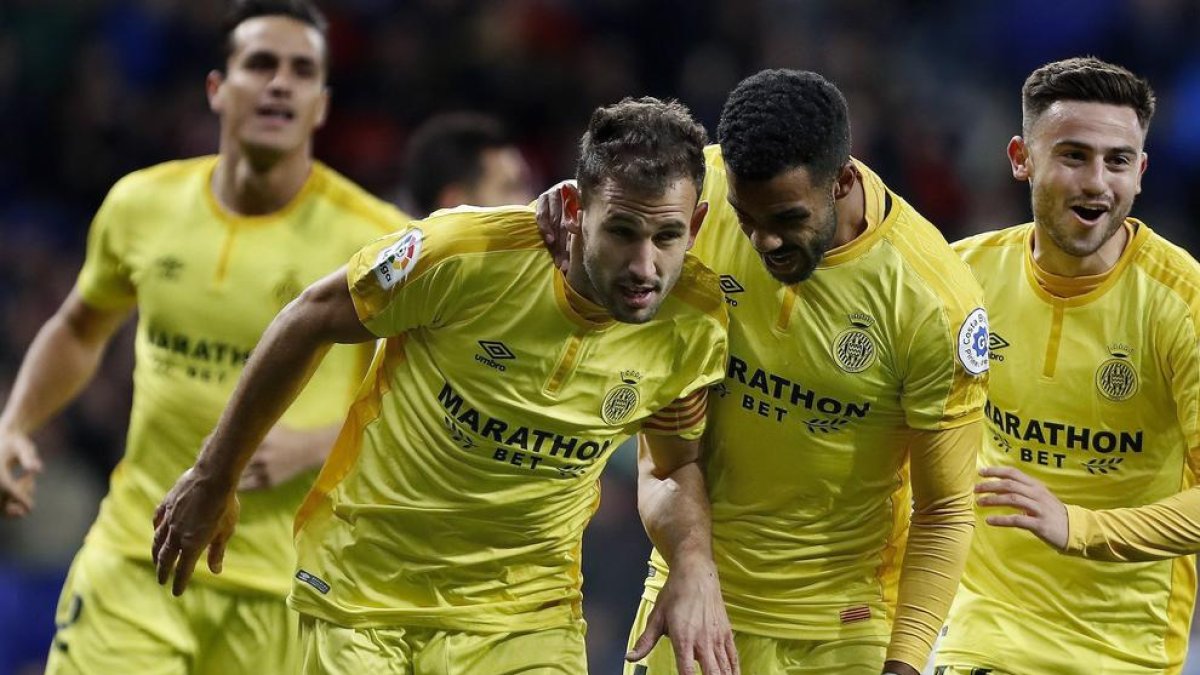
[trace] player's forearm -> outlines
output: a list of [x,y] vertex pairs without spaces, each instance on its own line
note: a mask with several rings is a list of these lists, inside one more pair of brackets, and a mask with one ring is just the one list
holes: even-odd
[[97,320],[95,313],[80,307],[78,298],[73,294],[56,314],[43,325],[27,352],[20,368],[10,396],[0,417],[0,428],[26,435],[31,434],[73,400],[95,375],[111,336],[125,316],[126,312]]
[[710,505],[702,470],[699,464],[699,443],[676,438],[643,434],[639,440],[639,468],[638,507],[647,534],[673,571],[685,572],[694,569],[711,570],[712,562]]
[[925,664],[937,634],[944,622],[964,568],[974,527],[972,490],[977,451],[982,441],[982,422],[974,422],[955,429],[932,431],[914,431],[910,448],[910,469],[914,501],[914,510],[899,582],[897,605],[887,660],[910,665],[919,672]]
[[1068,523],[1068,537],[1064,554],[1090,559],[1114,562],[1141,562],[1167,559],[1200,552],[1200,487],[1193,488],[1146,506],[1107,510],[1091,510],[1073,505],[1067,505]]
[[312,324],[306,321],[302,303],[290,305],[270,325],[255,348],[219,421],[197,460],[196,467],[201,474],[230,485],[236,485],[241,474],[256,449],[302,389],[333,341],[322,339]]
[[938,632],[943,624],[959,582],[969,549],[973,528],[973,520],[968,500],[965,507],[935,515],[915,516],[911,526],[899,583],[897,607],[887,656],[888,660],[909,664],[919,672],[927,660]]
[[648,536],[672,569],[693,562],[711,561],[711,515],[702,473],[696,462],[690,462],[661,479],[651,476],[643,476],[639,481],[639,511]]

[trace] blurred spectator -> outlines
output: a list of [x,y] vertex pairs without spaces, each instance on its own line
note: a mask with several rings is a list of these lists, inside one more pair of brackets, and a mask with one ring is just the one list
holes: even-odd
[[513,145],[499,120],[479,113],[457,112],[436,115],[420,126],[409,141],[405,165],[408,192],[412,202],[408,211],[418,218],[440,209],[464,205],[487,207],[529,203],[533,198],[529,167],[519,149]]

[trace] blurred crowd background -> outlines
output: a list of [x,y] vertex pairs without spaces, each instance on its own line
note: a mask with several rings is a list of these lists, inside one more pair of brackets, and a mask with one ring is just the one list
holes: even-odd
[[[1200,245],[1193,214],[1200,211],[1200,4],[1193,0],[1029,0],[938,2],[927,0],[686,0],[328,0],[320,4],[331,20],[333,114],[317,138],[317,156],[377,194],[405,205],[403,156],[412,130],[433,113],[466,109],[490,112],[505,122],[531,166],[536,191],[573,172],[575,145],[592,108],[631,95],[674,96],[690,106],[712,135],[726,94],[738,80],[762,67],[795,67],[820,71],[841,87],[851,104],[854,152],[943,230],[948,239],[1029,220],[1028,189],[1012,180],[1003,148],[1019,127],[1019,88],[1028,71],[1049,60],[1088,53],[1115,61],[1150,79],[1159,96],[1159,111],[1149,134],[1150,166],[1134,214],[1195,255]],[[204,98],[203,77],[218,63],[217,36],[224,3],[181,0],[1,0],[0,5],[0,400],[6,397],[24,350],[69,290],[80,266],[88,221],[109,187],[123,174],[156,162],[215,151],[218,125]],[[48,465],[35,514],[21,522],[0,522],[0,674],[38,672],[53,630],[53,608],[65,571],[96,511],[122,447],[129,406],[132,351],[128,332],[110,351],[99,377],[79,402],[37,437]],[[586,535],[584,573],[592,673],[617,673],[642,581],[648,544],[636,518],[632,451],[624,450],[605,477],[603,506]]]

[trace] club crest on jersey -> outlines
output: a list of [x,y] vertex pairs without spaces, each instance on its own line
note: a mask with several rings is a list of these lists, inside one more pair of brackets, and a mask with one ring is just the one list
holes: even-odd
[[989,370],[989,347],[990,343],[989,326],[986,311],[982,308],[976,308],[967,317],[959,329],[956,348],[958,358],[965,371],[972,375],[980,375]]
[[601,417],[607,424],[616,425],[627,419],[636,409],[640,401],[640,395],[635,386],[641,379],[641,374],[635,371],[628,370],[620,372],[621,382],[608,391],[603,400],[601,407]]
[[1110,401],[1119,402],[1127,400],[1137,392],[1139,386],[1139,382],[1135,367],[1129,359],[1132,349],[1122,345],[1118,345],[1109,348],[1112,358],[1106,360],[1098,367],[1095,377],[1095,382],[1098,389],[1103,396]]
[[849,315],[851,327],[843,331],[834,339],[831,349],[831,353],[838,366],[848,373],[859,373],[870,367],[876,360],[878,351],[874,339],[866,330],[874,324],[874,319],[866,314],[855,313]]
[[381,251],[375,261],[374,272],[381,287],[385,290],[389,290],[405,279],[416,265],[421,253],[423,234],[419,228],[412,228],[393,245]]

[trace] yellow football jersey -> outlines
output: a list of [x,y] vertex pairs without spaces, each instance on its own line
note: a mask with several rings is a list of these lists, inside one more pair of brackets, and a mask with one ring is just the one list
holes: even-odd
[[[730,617],[737,631],[790,640],[825,640],[871,634],[887,634],[911,507],[906,477],[908,429],[933,430],[954,428],[979,420],[984,399],[987,330],[981,291],[967,268],[935,229],[863,164],[857,164],[865,188],[867,230],[847,245],[830,251],[810,280],[788,287],[773,279],[743,233],[727,200],[726,176],[719,148],[708,148],[708,171],[702,196],[711,206],[693,252],[718,273],[730,312],[730,358],[726,377],[710,398],[707,473],[712,504],[714,552]],[[655,551],[646,596],[652,599],[662,586],[666,565]]]
[[[77,289],[84,301],[99,308],[138,307],[133,405],[124,457],[112,474],[110,489],[87,541],[135,558],[149,560],[153,510],[182,473],[193,464],[204,437],[211,432],[257,340],[278,311],[308,285],[333,271],[365,243],[398,229],[409,219],[318,162],[301,190],[283,209],[270,215],[247,217],[233,214],[218,205],[210,187],[216,156],[167,163],[130,174],[115,185],[95,216]],[[241,494],[243,508],[237,535],[229,546],[222,575],[213,577],[202,563],[195,574],[200,581],[286,596],[294,553],[289,526],[315,472],[309,472],[273,490]],[[361,348],[337,347],[280,422],[296,429],[326,427],[342,420],[368,363]]]
[[726,361],[725,310],[715,274],[688,255],[681,277],[654,320],[638,325],[617,322],[571,289],[544,250],[531,208],[441,210],[407,231],[367,246],[348,265],[348,280],[359,317],[373,333],[387,338],[331,456],[297,518],[299,569],[290,602],[299,611],[348,627],[404,626],[485,632],[534,631],[579,620],[581,532],[599,504],[599,473],[621,442],[645,423],[683,436],[699,437],[705,416],[688,414],[702,391],[722,377]]
[[[1191,257],[1131,218],[1134,234],[1114,269],[1098,288],[1067,300],[1051,295],[1035,281],[1030,224],[975,236],[954,245],[982,281],[992,324],[992,369],[986,415],[989,427],[980,459],[981,466],[1014,466],[1041,481],[1064,502],[1092,509],[1141,506],[1175,494],[1195,484],[1189,449],[1199,447],[1200,369],[1197,365],[1197,321],[1200,316],[1200,267]],[[985,525],[983,517],[1001,510],[980,508],[971,553],[938,656],[939,663],[991,666],[1018,674],[1177,673],[1183,661],[1196,586],[1194,557],[1143,563],[1101,562],[1060,555],[1028,532]]]

